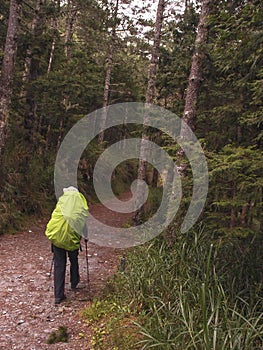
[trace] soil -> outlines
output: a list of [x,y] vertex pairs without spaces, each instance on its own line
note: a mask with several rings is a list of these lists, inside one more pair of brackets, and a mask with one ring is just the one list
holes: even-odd
[[[53,273],[50,274],[52,259],[50,244],[44,233],[48,219],[36,221],[33,226],[22,232],[12,235],[5,234],[0,236],[0,248],[1,254],[0,271],[1,275],[0,286],[0,350],[17,349],[21,350],[66,349],[92,349],[91,332],[81,313],[104,288],[107,280],[117,269],[123,252],[119,249],[98,246],[91,242],[88,243],[88,254],[91,302],[89,296],[85,247],[82,243],[83,250],[79,255],[80,274],[81,280],[79,289],[71,291],[69,281],[69,267],[67,265],[65,293],[68,299],[57,306],[54,305],[53,279]],[[120,227],[130,219],[131,214],[126,215],[115,213],[106,209],[101,205],[97,204],[90,207],[90,211],[109,225]],[[68,339],[67,343],[46,344],[47,340],[51,332],[55,331],[61,326],[67,327]],[[129,193],[120,198],[124,200],[129,199]]]

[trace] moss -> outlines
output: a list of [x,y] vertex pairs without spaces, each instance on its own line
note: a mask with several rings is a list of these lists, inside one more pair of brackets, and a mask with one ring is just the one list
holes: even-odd
[[67,328],[63,326],[59,326],[57,330],[52,332],[51,333],[48,338],[47,340],[47,344],[54,344],[60,342],[66,342],[68,341],[68,337]]

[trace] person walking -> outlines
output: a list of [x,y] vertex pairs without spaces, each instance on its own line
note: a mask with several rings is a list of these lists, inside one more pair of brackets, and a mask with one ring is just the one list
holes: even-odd
[[45,233],[51,244],[54,262],[54,289],[55,305],[59,304],[66,299],[65,290],[65,280],[67,257],[69,257],[70,265],[70,279],[71,289],[75,290],[80,280],[78,258],[79,250],[81,247],[80,243],[83,236],[86,242],[88,240],[87,233],[86,221],[88,213],[88,204],[83,194],[78,191],[75,187],[71,186],[63,189],[63,194],[59,199],[47,225]]

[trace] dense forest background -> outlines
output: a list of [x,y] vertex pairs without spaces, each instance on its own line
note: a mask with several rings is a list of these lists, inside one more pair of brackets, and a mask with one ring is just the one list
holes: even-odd
[[[263,14],[261,0],[164,1],[159,47],[156,46],[157,23],[154,2],[120,1],[48,0],[0,1],[0,59],[2,68],[0,85],[0,233],[16,231],[29,218],[48,214],[55,202],[53,179],[54,164],[58,149],[68,130],[84,116],[104,106],[124,102],[150,102],[166,108],[184,118],[187,92],[195,78],[191,74],[195,57],[201,57],[198,81],[195,89],[194,114],[190,124],[203,147],[209,165],[209,191],[198,229],[207,239],[201,238],[200,248],[212,241],[219,250],[213,257],[228,269],[224,287],[233,297],[241,291],[243,300],[254,307],[262,294],[262,249],[263,245],[262,226],[262,185],[263,161],[262,157],[263,87]],[[79,165],[79,187],[91,201],[96,200],[92,183],[93,168],[99,155],[111,143],[143,133],[139,126],[120,127],[99,136],[85,151]],[[157,242],[159,254],[157,266],[164,263],[165,255],[171,264],[171,245],[183,253],[177,224],[191,200],[191,173],[186,169],[184,180],[184,199],[176,219],[163,235],[167,251],[162,257],[162,242]],[[126,191],[138,170],[132,162],[116,169],[115,193]],[[169,349],[168,333],[160,335],[157,326],[152,324],[148,326],[154,332],[143,345],[157,344],[157,349]],[[148,130],[149,136],[166,149],[175,160],[178,153],[177,146],[165,135]],[[207,36],[199,46],[196,40],[198,26],[201,33],[200,19],[203,7],[207,6],[206,21]],[[153,207],[147,207],[144,215],[149,215],[158,203],[159,190],[154,182],[154,168],[151,175]],[[211,349],[209,334],[204,332],[205,349]],[[253,347],[236,347],[240,349],[256,349],[259,340],[255,337],[252,342]],[[192,256],[195,263],[203,253],[195,251]],[[140,301],[140,305],[150,312],[152,305]],[[151,96],[148,83],[154,76]],[[157,281],[154,295],[159,298]],[[156,70],[150,75],[154,62]],[[203,322],[210,316],[203,314]],[[160,339],[166,339],[167,343],[159,343]],[[167,302],[171,300],[166,289]],[[152,291],[147,290],[146,294],[153,295]],[[189,335],[188,342],[195,340]],[[158,311],[163,311],[160,302]],[[157,319],[165,319],[158,314]]]

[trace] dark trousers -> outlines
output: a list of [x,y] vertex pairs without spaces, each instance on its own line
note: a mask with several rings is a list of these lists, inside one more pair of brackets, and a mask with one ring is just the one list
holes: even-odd
[[55,299],[60,299],[64,297],[65,282],[65,278],[67,258],[67,253],[70,261],[70,279],[71,287],[76,287],[79,282],[80,278],[79,273],[78,254],[78,250],[71,251],[67,251],[64,249],[53,246],[54,260],[54,291]]

